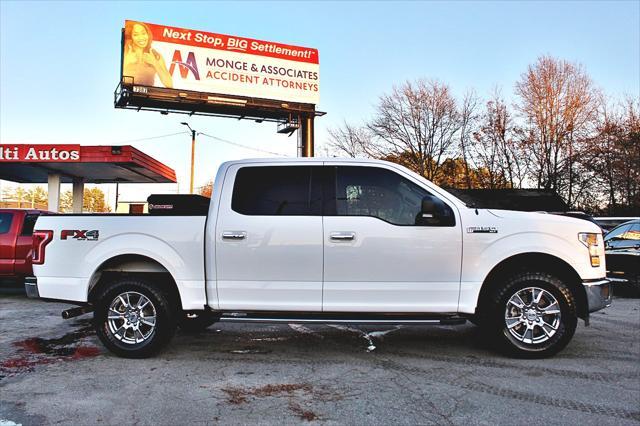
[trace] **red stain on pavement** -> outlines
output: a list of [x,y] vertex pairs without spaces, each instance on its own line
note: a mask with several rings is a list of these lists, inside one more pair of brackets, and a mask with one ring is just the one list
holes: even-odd
[[13,345],[31,353],[42,353],[43,351],[39,343],[38,338],[30,338],[22,341],[14,342]]
[[78,346],[75,351],[72,357],[74,360],[80,359],[98,356],[101,352],[99,348],[94,346]]
[[37,366],[42,365],[65,361],[74,361],[98,356],[101,352],[97,346],[83,344],[82,339],[91,334],[90,329],[85,328],[66,334],[60,338],[46,339],[36,337],[14,342],[13,346],[18,348],[18,353],[13,357],[0,362],[0,379],[6,376],[10,376],[31,371]]
[[20,369],[24,370],[28,370],[38,365],[48,364],[54,361],[50,359],[30,359],[24,356],[20,356],[3,361],[0,365],[0,369],[14,369],[18,370]]

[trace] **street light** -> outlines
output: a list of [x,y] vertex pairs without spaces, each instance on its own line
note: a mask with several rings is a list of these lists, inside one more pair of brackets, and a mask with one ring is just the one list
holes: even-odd
[[194,170],[195,148],[195,143],[196,131],[191,128],[187,122],[181,122],[181,124],[187,126],[191,132],[192,137],[191,154],[191,161],[190,184],[190,193],[193,194],[194,176]]

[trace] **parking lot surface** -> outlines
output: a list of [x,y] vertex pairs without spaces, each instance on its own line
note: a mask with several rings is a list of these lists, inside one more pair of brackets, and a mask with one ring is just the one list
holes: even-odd
[[64,321],[59,313],[70,306],[29,300],[21,295],[0,295],[0,425],[25,424],[277,424],[562,424],[603,425],[640,424],[640,299],[615,299],[611,308],[593,314],[590,328],[581,323],[571,344],[554,358],[543,360],[518,360],[497,355],[487,347],[475,326],[354,326],[215,324],[202,333],[189,335],[178,332],[169,349],[152,359],[130,360],[115,357],[104,349],[90,327],[91,314]]

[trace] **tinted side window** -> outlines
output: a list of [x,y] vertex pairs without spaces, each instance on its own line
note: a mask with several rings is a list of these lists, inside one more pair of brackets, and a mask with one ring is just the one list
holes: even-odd
[[232,200],[232,209],[239,213],[247,215],[321,215],[322,189],[321,180],[322,166],[267,166],[265,167],[245,167],[238,170],[234,185]]
[[416,225],[420,221],[421,205],[423,197],[430,194],[424,189],[418,186],[394,172],[381,168],[349,166],[336,168],[336,214],[342,216],[372,216],[396,225]]
[[4,234],[8,232],[10,228],[13,216],[13,214],[11,213],[0,213],[0,234]]
[[26,215],[24,221],[21,234],[23,236],[32,236],[33,234],[34,227],[36,223],[38,216],[39,215],[32,214],[30,215]]

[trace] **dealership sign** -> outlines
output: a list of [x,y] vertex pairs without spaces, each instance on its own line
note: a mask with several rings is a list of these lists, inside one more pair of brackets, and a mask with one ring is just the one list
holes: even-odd
[[246,38],[133,21],[126,21],[122,49],[122,81],[136,85],[195,91],[204,93],[269,99],[312,104],[319,103],[319,58],[317,49],[289,45]]
[[80,145],[3,145],[0,145],[0,162],[75,162],[80,161]]

